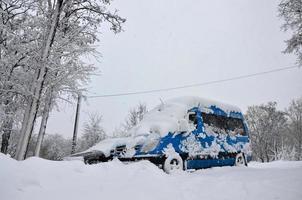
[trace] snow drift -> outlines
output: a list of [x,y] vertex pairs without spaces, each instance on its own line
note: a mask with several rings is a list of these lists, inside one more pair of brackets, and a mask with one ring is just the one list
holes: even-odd
[[168,175],[152,164],[147,161],[126,164],[122,163],[117,160],[110,162],[93,165],[86,165],[79,161],[51,161],[38,158],[30,158],[24,161],[17,161],[0,153],[0,200],[39,200],[68,199],[77,200],[90,199],[88,200],[98,199],[153,200],[165,200],[170,199],[181,200],[220,199],[230,200],[243,199],[247,200],[276,199],[297,200],[301,199],[302,195],[301,187],[302,183],[302,162],[289,162],[281,161],[263,164],[257,163],[251,163],[249,167],[228,167],[214,168],[192,172],[183,172],[179,174]]

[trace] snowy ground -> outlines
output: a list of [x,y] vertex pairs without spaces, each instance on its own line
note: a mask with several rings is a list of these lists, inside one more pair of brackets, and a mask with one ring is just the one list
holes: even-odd
[[144,161],[128,164],[124,164],[118,161],[114,161],[95,165],[85,165],[79,161],[67,161],[57,162],[34,158],[27,159],[26,161],[18,162],[0,153],[0,200],[33,200],[38,199],[48,200],[70,199],[74,200],[93,199],[123,199],[158,200],[165,199],[181,200],[186,199],[191,200],[214,199],[239,199],[243,200],[248,199],[254,200],[267,199],[302,199],[302,162],[290,162],[280,161],[267,164],[255,163],[250,163],[249,167],[225,167],[200,170],[193,172],[185,172],[178,174],[168,175],[149,162]]

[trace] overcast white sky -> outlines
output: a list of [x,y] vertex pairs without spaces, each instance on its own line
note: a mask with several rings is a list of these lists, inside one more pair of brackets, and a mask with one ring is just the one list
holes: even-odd
[[[101,72],[101,76],[93,77],[89,89],[90,95],[138,91],[178,86],[226,78],[284,67],[291,66],[295,63],[295,56],[281,54],[285,47],[284,41],[290,36],[279,29],[283,21],[278,18],[277,5],[277,0],[213,0],[209,1],[201,0],[164,0],[143,1],[139,0],[115,0],[110,7],[118,9],[121,16],[126,17],[127,21],[124,25],[124,32],[115,35],[104,27],[100,36],[101,41],[98,48],[102,55],[101,62],[96,64]],[[236,105],[246,112],[247,106],[264,103],[271,101],[277,101],[281,109],[287,107],[292,98],[302,97],[302,69],[294,69],[256,77],[194,88],[151,94],[106,98],[90,99],[82,104],[79,132],[81,134],[83,122],[87,121],[89,112],[98,112],[103,115],[103,125],[109,134],[117,126],[124,120],[129,109],[141,102],[145,102],[149,109],[157,105],[160,101],[175,97],[191,95],[204,97]],[[51,112],[47,133],[58,133],[68,137],[72,137],[75,107],[62,104],[60,112]]]

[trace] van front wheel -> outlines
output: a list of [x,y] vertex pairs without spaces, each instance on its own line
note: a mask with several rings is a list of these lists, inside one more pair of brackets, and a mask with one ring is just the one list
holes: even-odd
[[164,161],[163,166],[163,170],[167,173],[169,174],[177,172],[182,171],[184,170],[184,166],[182,158],[178,155],[180,154],[172,154],[174,155],[169,155]]
[[236,155],[235,162],[235,166],[247,166],[247,162],[244,154],[243,153],[239,153]]

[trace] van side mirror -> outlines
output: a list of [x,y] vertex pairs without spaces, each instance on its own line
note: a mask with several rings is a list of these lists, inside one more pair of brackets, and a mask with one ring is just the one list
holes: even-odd
[[188,118],[189,123],[193,123],[191,124],[197,125],[197,117],[195,112],[188,112],[187,116]]
[[180,119],[178,122],[179,125],[178,130],[180,132],[185,132],[189,131],[189,125],[187,120],[185,119]]

